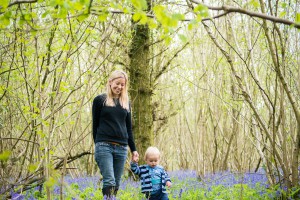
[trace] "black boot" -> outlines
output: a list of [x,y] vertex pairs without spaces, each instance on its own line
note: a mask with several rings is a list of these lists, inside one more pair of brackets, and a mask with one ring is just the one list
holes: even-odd
[[108,186],[102,189],[103,197],[106,196],[108,200],[109,199],[111,198],[109,197],[112,197],[114,193],[115,189],[115,187],[113,186]]
[[113,192],[115,196],[116,196],[119,189],[119,187],[114,187],[114,191]]

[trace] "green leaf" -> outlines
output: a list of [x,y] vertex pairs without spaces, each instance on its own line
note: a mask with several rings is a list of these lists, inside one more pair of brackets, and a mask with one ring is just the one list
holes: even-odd
[[174,19],[179,20],[177,21],[181,20],[184,20],[185,18],[183,14],[181,14],[175,13],[177,14],[173,14],[172,17]]
[[209,16],[208,9],[207,7],[201,4],[198,5],[198,6],[194,8],[194,12],[200,14],[200,16],[204,17],[208,17]]
[[42,15],[41,17],[44,18],[49,14],[49,10],[46,10]]
[[167,21],[167,25],[170,27],[177,27],[178,23],[178,21],[173,19],[168,19]]
[[71,6],[69,5],[68,1],[64,1],[62,5],[62,8],[63,6],[66,10],[70,10]]
[[296,23],[300,23],[300,13],[296,13],[296,18],[295,19]]
[[0,16],[0,28],[6,28],[9,24],[10,26],[10,18],[8,18],[4,15],[5,16]]
[[0,11],[2,11],[2,12],[8,7],[10,0],[1,0],[0,3],[1,10]]
[[194,25],[192,24],[194,23],[189,23],[188,25],[188,29],[189,31],[192,30]]
[[170,29],[166,26],[164,27],[163,28],[163,33],[166,34],[170,32]]
[[7,161],[9,158],[11,154],[11,151],[7,150],[3,151],[0,155],[0,161]]
[[118,6],[116,3],[112,2],[108,3],[110,4],[110,7],[115,8],[119,7]]
[[185,43],[187,42],[187,39],[185,35],[181,34],[178,35],[180,40]]
[[8,20],[12,15],[12,11],[9,11],[5,13],[4,15]]
[[46,181],[45,182],[45,186],[48,187],[53,187],[54,186],[56,182],[54,178],[52,177],[48,177],[50,178]]
[[56,5],[63,5],[65,2],[65,0],[55,0]]
[[1,24],[0,22],[1,25],[0,26],[4,27],[3,28],[7,27],[10,23],[10,20],[5,18],[4,19],[0,19]]
[[195,21],[197,22],[201,22],[202,18],[202,17],[199,13],[196,17]]
[[188,29],[189,31],[193,29],[195,27],[193,26],[197,24],[197,20],[193,20],[189,22],[191,23],[188,24]]
[[38,165],[36,164],[30,164],[28,167],[29,172],[33,173],[31,172],[33,172],[37,169]]
[[60,7],[59,11],[57,15],[57,17],[63,19],[64,17],[65,19],[67,15],[67,11],[64,7]]
[[142,12],[141,14],[141,18],[139,22],[141,24],[146,24],[148,20],[148,18],[145,12]]
[[136,9],[139,10],[146,10],[148,6],[147,7],[147,3],[146,0],[131,0],[131,2]]
[[141,13],[137,12],[135,13],[134,14],[132,18],[136,23],[139,19],[140,21],[141,15]]
[[130,12],[129,8],[125,7],[123,10],[124,14],[129,14]]
[[167,36],[165,39],[166,44],[169,45],[171,43],[172,39],[171,37]]
[[24,14],[23,16],[26,21],[30,21],[31,19],[31,15],[28,13]]
[[157,28],[158,25],[156,23],[153,19],[148,19],[148,21],[147,22],[150,29],[153,29]]
[[293,196],[299,192],[300,190],[300,188],[293,188],[296,190],[293,191],[292,189],[293,193],[292,191],[291,196]]
[[281,7],[284,8],[288,7],[287,6],[287,3],[283,2],[282,4],[281,2]]
[[258,0],[252,0],[248,3],[251,5],[255,8],[259,8],[260,6],[260,2],[259,4]]
[[49,4],[51,7],[55,7],[57,5],[56,0],[51,0]]
[[[21,27],[25,22],[25,20],[21,18],[20,17],[19,24]],[[0,22],[0,24],[1,24],[1,23]]]
[[102,22],[106,21],[107,19],[108,13],[104,12],[105,13],[101,13],[98,17],[98,20]]
[[286,15],[286,11],[282,11],[284,12],[280,12],[279,17],[281,17],[281,18],[285,16]]
[[[1,84],[0,87],[0,95],[2,96],[6,90],[6,86]],[[0,74],[2,70],[0,68]]]
[[83,5],[81,3],[77,2],[76,1],[73,5],[73,7],[75,10],[79,10],[79,11],[83,9]]
[[81,22],[86,19],[89,15],[87,14],[83,14],[81,15],[80,15],[76,18]]
[[159,5],[156,6],[155,7],[154,5],[153,10],[155,14],[158,19],[165,14],[164,13],[165,8],[163,6]]
[[38,32],[39,31],[33,30],[32,29],[31,34],[32,36],[36,36]]

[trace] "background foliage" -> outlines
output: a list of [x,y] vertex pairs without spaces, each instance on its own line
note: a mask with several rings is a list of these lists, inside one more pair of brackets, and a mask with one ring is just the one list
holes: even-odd
[[[132,70],[130,52],[134,35],[133,26],[144,26],[149,28],[150,33],[147,56],[151,94],[149,98],[151,105],[153,143],[163,151],[163,164],[168,170],[185,169],[194,169],[201,176],[209,172],[216,172],[222,170],[249,171],[264,167],[268,175],[268,181],[272,184],[280,183],[290,189],[299,185],[298,173],[300,134],[299,94],[300,66],[299,2],[291,0],[277,1],[208,1],[206,5],[195,1],[159,1],[125,0],[119,1],[91,0],[11,1],[0,1],[0,113],[0,137],[1,187],[4,192],[29,188],[31,183],[45,183],[49,197],[51,187],[67,173],[76,176],[84,174],[93,175],[98,172],[93,157],[93,143],[91,135],[91,102],[96,95],[104,91],[105,82],[108,75],[113,69],[120,68],[128,71]],[[138,120],[134,114],[134,123]]]

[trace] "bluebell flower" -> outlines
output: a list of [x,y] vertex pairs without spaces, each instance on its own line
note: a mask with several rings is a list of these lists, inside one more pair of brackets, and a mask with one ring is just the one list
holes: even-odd
[[24,196],[23,195],[18,193],[13,193],[12,191],[11,195],[11,199],[14,200],[24,200]]

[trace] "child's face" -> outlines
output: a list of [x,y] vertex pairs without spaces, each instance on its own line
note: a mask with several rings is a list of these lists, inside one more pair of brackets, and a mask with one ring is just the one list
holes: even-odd
[[148,156],[147,154],[146,161],[146,162],[150,167],[154,167],[158,165],[160,160],[160,156],[156,154],[149,154]]

